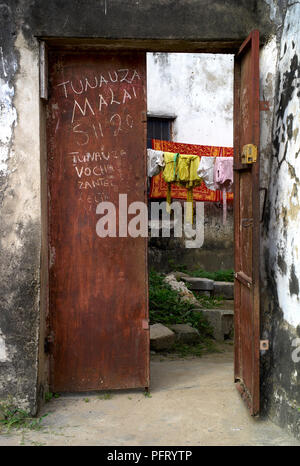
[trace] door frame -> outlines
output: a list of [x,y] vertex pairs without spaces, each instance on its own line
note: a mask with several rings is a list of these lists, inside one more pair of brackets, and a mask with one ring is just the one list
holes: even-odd
[[[48,250],[48,212],[47,191],[48,187],[47,176],[47,153],[45,103],[48,99],[47,78],[48,69],[47,54],[48,49],[82,52],[87,50],[120,52],[124,51],[165,52],[228,54],[237,54],[243,42],[242,40],[220,41],[211,41],[207,42],[191,40],[165,39],[142,40],[134,39],[108,39],[48,37],[41,36],[37,38],[40,44],[40,56],[39,60],[40,74],[40,106],[41,124],[40,128],[41,158],[41,221],[42,225],[41,248],[40,321],[38,370],[38,407],[42,406],[44,398],[44,393],[49,385],[49,356],[47,352],[47,335],[49,324],[49,303]],[[260,257],[260,250],[258,256]]]

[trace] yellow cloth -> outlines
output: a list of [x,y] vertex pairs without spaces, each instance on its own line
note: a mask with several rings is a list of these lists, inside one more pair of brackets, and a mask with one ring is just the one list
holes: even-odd
[[175,183],[186,188],[187,188],[187,205],[186,220],[192,224],[193,224],[193,187],[200,185],[203,179],[198,176],[197,171],[199,164],[199,158],[197,155],[179,154],[165,152],[164,155],[165,166],[163,172],[164,180],[168,183],[167,194],[167,212],[170,213],[171,195],[171,183]]
[[164,154],[164,159],[165,165],[163,170],[163,174],[164,180],[168,183],[176,181],[177,163],[179,154],[178,154],[166,152]]

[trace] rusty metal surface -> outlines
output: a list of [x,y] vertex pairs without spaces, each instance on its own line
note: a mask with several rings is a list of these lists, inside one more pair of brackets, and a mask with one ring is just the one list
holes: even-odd
[[260,109],[259,94],[259,33],[256,29],[249,36],[242,45],[235,59],[234,112],[234,173],[235,225],[234,230],[235,242],[235,379],[238,388],[246,402],[252,415],[259,414],[259,347],[260,343],[259,322],[259,226],[260,222],[259,175],[259,154],[256,162],[251,164],[243,164],[241,160],[242,148],[247,144],[253,144],[259,147],[259,113]]
[[146,130],[142,115],[146,110],[145,53],[77,53],[53,51],[49,54],[50,96],[47,107],[49,254],[49,324],[53,337],[51,345],[50,382],[52,391],[77,391],[141,387],[149,386],[149,331],[144,321],[148,319],[147,238],[117,237],[100,238],[96,233],[96,225],[101,216],[95,212],[98,202],[109,201],[115,204],[118,233],[119,223],[119,194],[128,194],[127,202],[146,201]]

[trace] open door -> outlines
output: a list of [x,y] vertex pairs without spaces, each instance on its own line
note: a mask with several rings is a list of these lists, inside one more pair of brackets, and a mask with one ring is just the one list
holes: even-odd
[[[146,53],[128,52],[77,52],[53,50],[49,54],[49,100],[47,104],[47,139],[49,266],[49,316],[50,388],[55,392],[149,387],[149,356],[147,238],[127,236],[127,206],[135,201],[146,202]],[[111,222],[111,236],[98,235],[97,224],[109,212]],[[112,210],[97,209],[101,202],[112,203]],[[119,206],[120,194],[123,205]]]
[[235,58],[234,85],[234,211],[235,225],[234,229],[235,253],[235,286],[234,290],[235,312],[235,381],[238,388],[246,402],[252,415],[259,414],[260,399],[259,392],[260,388],[259,369],[260,334],[259,311],[259,235],[260,215],[259,182],[259,133],[260,129],[259,118],[259,30],[254,30],[244,42]]

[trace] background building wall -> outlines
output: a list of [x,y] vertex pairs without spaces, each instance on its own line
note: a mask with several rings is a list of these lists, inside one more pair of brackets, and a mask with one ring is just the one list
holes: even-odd
[[161,53],[147,53],[147,90],[148,112],[155,115],[170,114],[176,116],[173,126],[173,140],[178,142],[194,144],[233,147],[233,55],[229,54]]
[[[233,54],[157,53],[147,53],[147,103],[149,116],[172,115],[176,117],[173,123],[173,140],[177,142],[192,144],[233,147]],[[201,268],[211,271],[233,268],[234,263],[233,242],[233,205],[228,203],[227,214],[227,223],[223,226],[223,217],[222,204],[206,202],[204,206],[204,242],[202,248],[192,249],[186,248],[184,239],[172,238],[150,239],[149,261],[150,265],[161,271],[167,271],[177,266],[185,266],[189,269]]]

